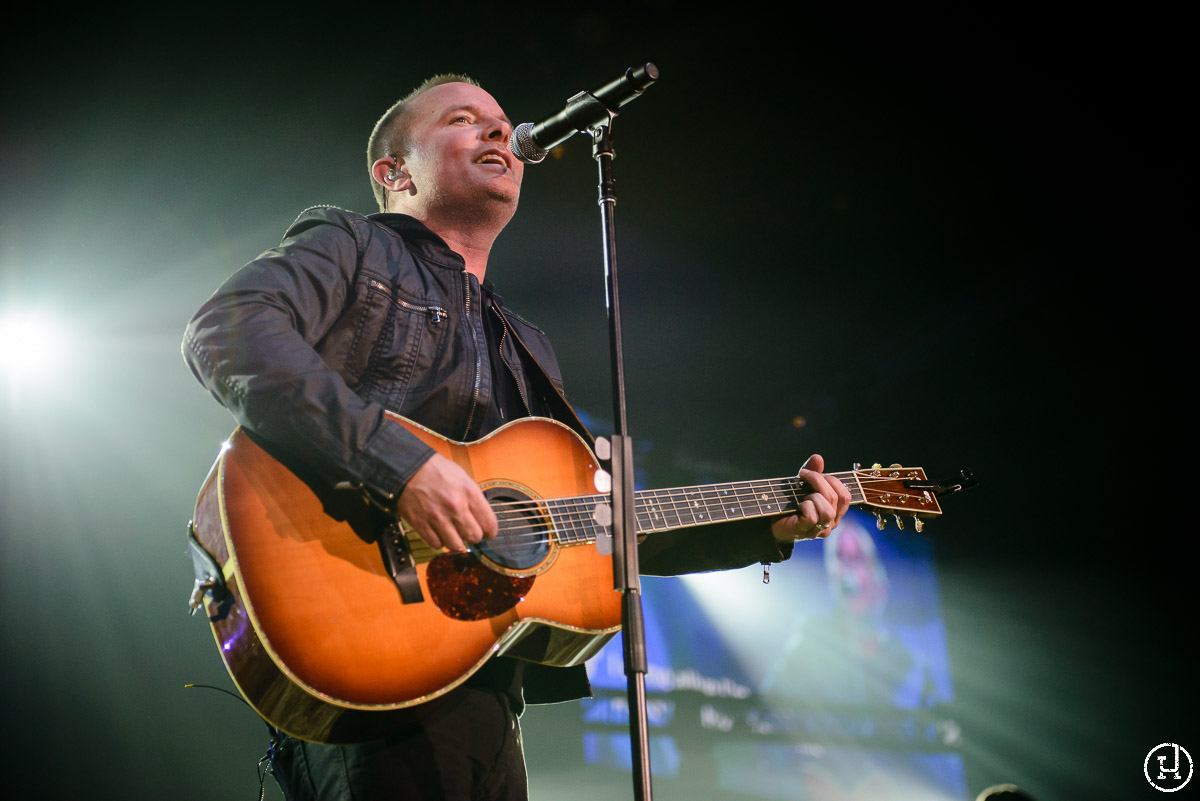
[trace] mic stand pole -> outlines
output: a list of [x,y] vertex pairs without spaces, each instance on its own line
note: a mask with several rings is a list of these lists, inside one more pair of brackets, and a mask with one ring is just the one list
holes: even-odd
[[615,158],[611,130],[614,113],[610,111],[607,120],[590,129],[593,139],[593,154],[599,168],[599,201],[603,229],[605,274],[610,326],[610,341],[615,415],[614,434],[611,439],[611,487],[614,588],[622,594],[622,630],[628,694],[634,788],[636,801],[648,801],[652,798],[645,683],[647,664],[638,559],[632,441],[627,432],[626,407],[620,322],[614,213],[616,198],[612,162]]

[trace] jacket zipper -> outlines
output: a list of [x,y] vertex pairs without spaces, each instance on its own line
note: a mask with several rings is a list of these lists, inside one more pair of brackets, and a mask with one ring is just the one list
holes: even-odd
[[438,306],[424,306],[413,304],[395,296],[391,289],[381,282],[371,279],[369,286],[382,292],[395,304],[407,310],[425,313],[431,317],[434,324],[438,323],[447,318],[449,313],[443,308]]
[[493,306],[493,310],[501,321],[502,331],[499,346],[499,353],[500,359],[513,377],[523,404],[527,415],[532,415],[532,411],[523,386],[516,373],[507,359],[504,354],[504,344],[508,336],[509,328],[504,314],[497,308]]
[[[475,376],[470,408],[468,413],[466,427],[462,438],[465,442],[470,435],[481,389],[482,375],[482,367],[481,346],[479,340],[479,333],[474,325],[471,307],[471,290],[470,273],[466,270],[462,270],[465,304],[465,319],[467,327],[471,332],[472,340],[475,350]],[[481,317],[479,322],[483,322]]]

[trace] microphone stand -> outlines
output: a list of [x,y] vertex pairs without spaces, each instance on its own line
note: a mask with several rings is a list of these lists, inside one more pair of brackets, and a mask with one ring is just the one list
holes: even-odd
[[603,232],[604,262],[609,319],[615,421],[610,452],[614,589],[622,593],[622,627],[625,669],[627,679],[634,788],[636,801],[649,801],[652,797],[645,682],[648,669],[638,560],[632,440],[627,432],[626,404],[620,319],[614,212],[616,200],[612,163],[615,158],[611,129],[615,111],[609,110],[608,119],[589,129],[593,139],[593,154],[599,170],[599,201]]
[[616,197],[612,166],[615,155],[611,128],[619,109],[638,96],[659,77],[656,65],[646,62],[592,93],[582,91],[568,100],[565,109],[537,124],[528,123],[516,126],[510,139],[510,148],[521,160],[536,163],[544,158],[549,149],[577,133],[589,133],[593,140],[593,154],[599,169],[599,200],[603,232],[603,254],[606,282],[606,299],[609,313],[614,407],[614,433],[610,440],[596,439],[596,456],[608,464],[612,480],[610,489],[611,541],[598,536],[595,546],[602,555],[612,546],[614,589],[622,594],[622,625],[630,717],[632,758],[636,801],[650,801],[651,779],[645,684],[647,664],[638,559],[632,440],[628,434],[620,320],[614,213]]

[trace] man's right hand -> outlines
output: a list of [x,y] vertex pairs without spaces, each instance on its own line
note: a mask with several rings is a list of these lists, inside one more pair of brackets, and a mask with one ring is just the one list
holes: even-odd
[[432,548],[465,551],[468,543],[474,544],[497,535],[498,525],[495,514],[478,486],[463,469],[446,457],[435,453],[412,477],[401,494],[397,504],[397,512]]

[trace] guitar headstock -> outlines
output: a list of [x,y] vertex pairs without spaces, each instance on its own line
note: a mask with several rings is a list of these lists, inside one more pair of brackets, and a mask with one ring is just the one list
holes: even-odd
[[886,468],[876,463],[866,470],[856,464],[850,478],[853,485],[851,490],[856,502],[871,507],[876,517],[876,527],[881,530],[886,527],[886,515],[892,515],[898,528],[904,529],[904,516],[911,517],[916,531],[922,532],[925,519],[941,515],[941,508],[937,498],[942,485],[929,482],[922,467],[904,467],[896,463]]

